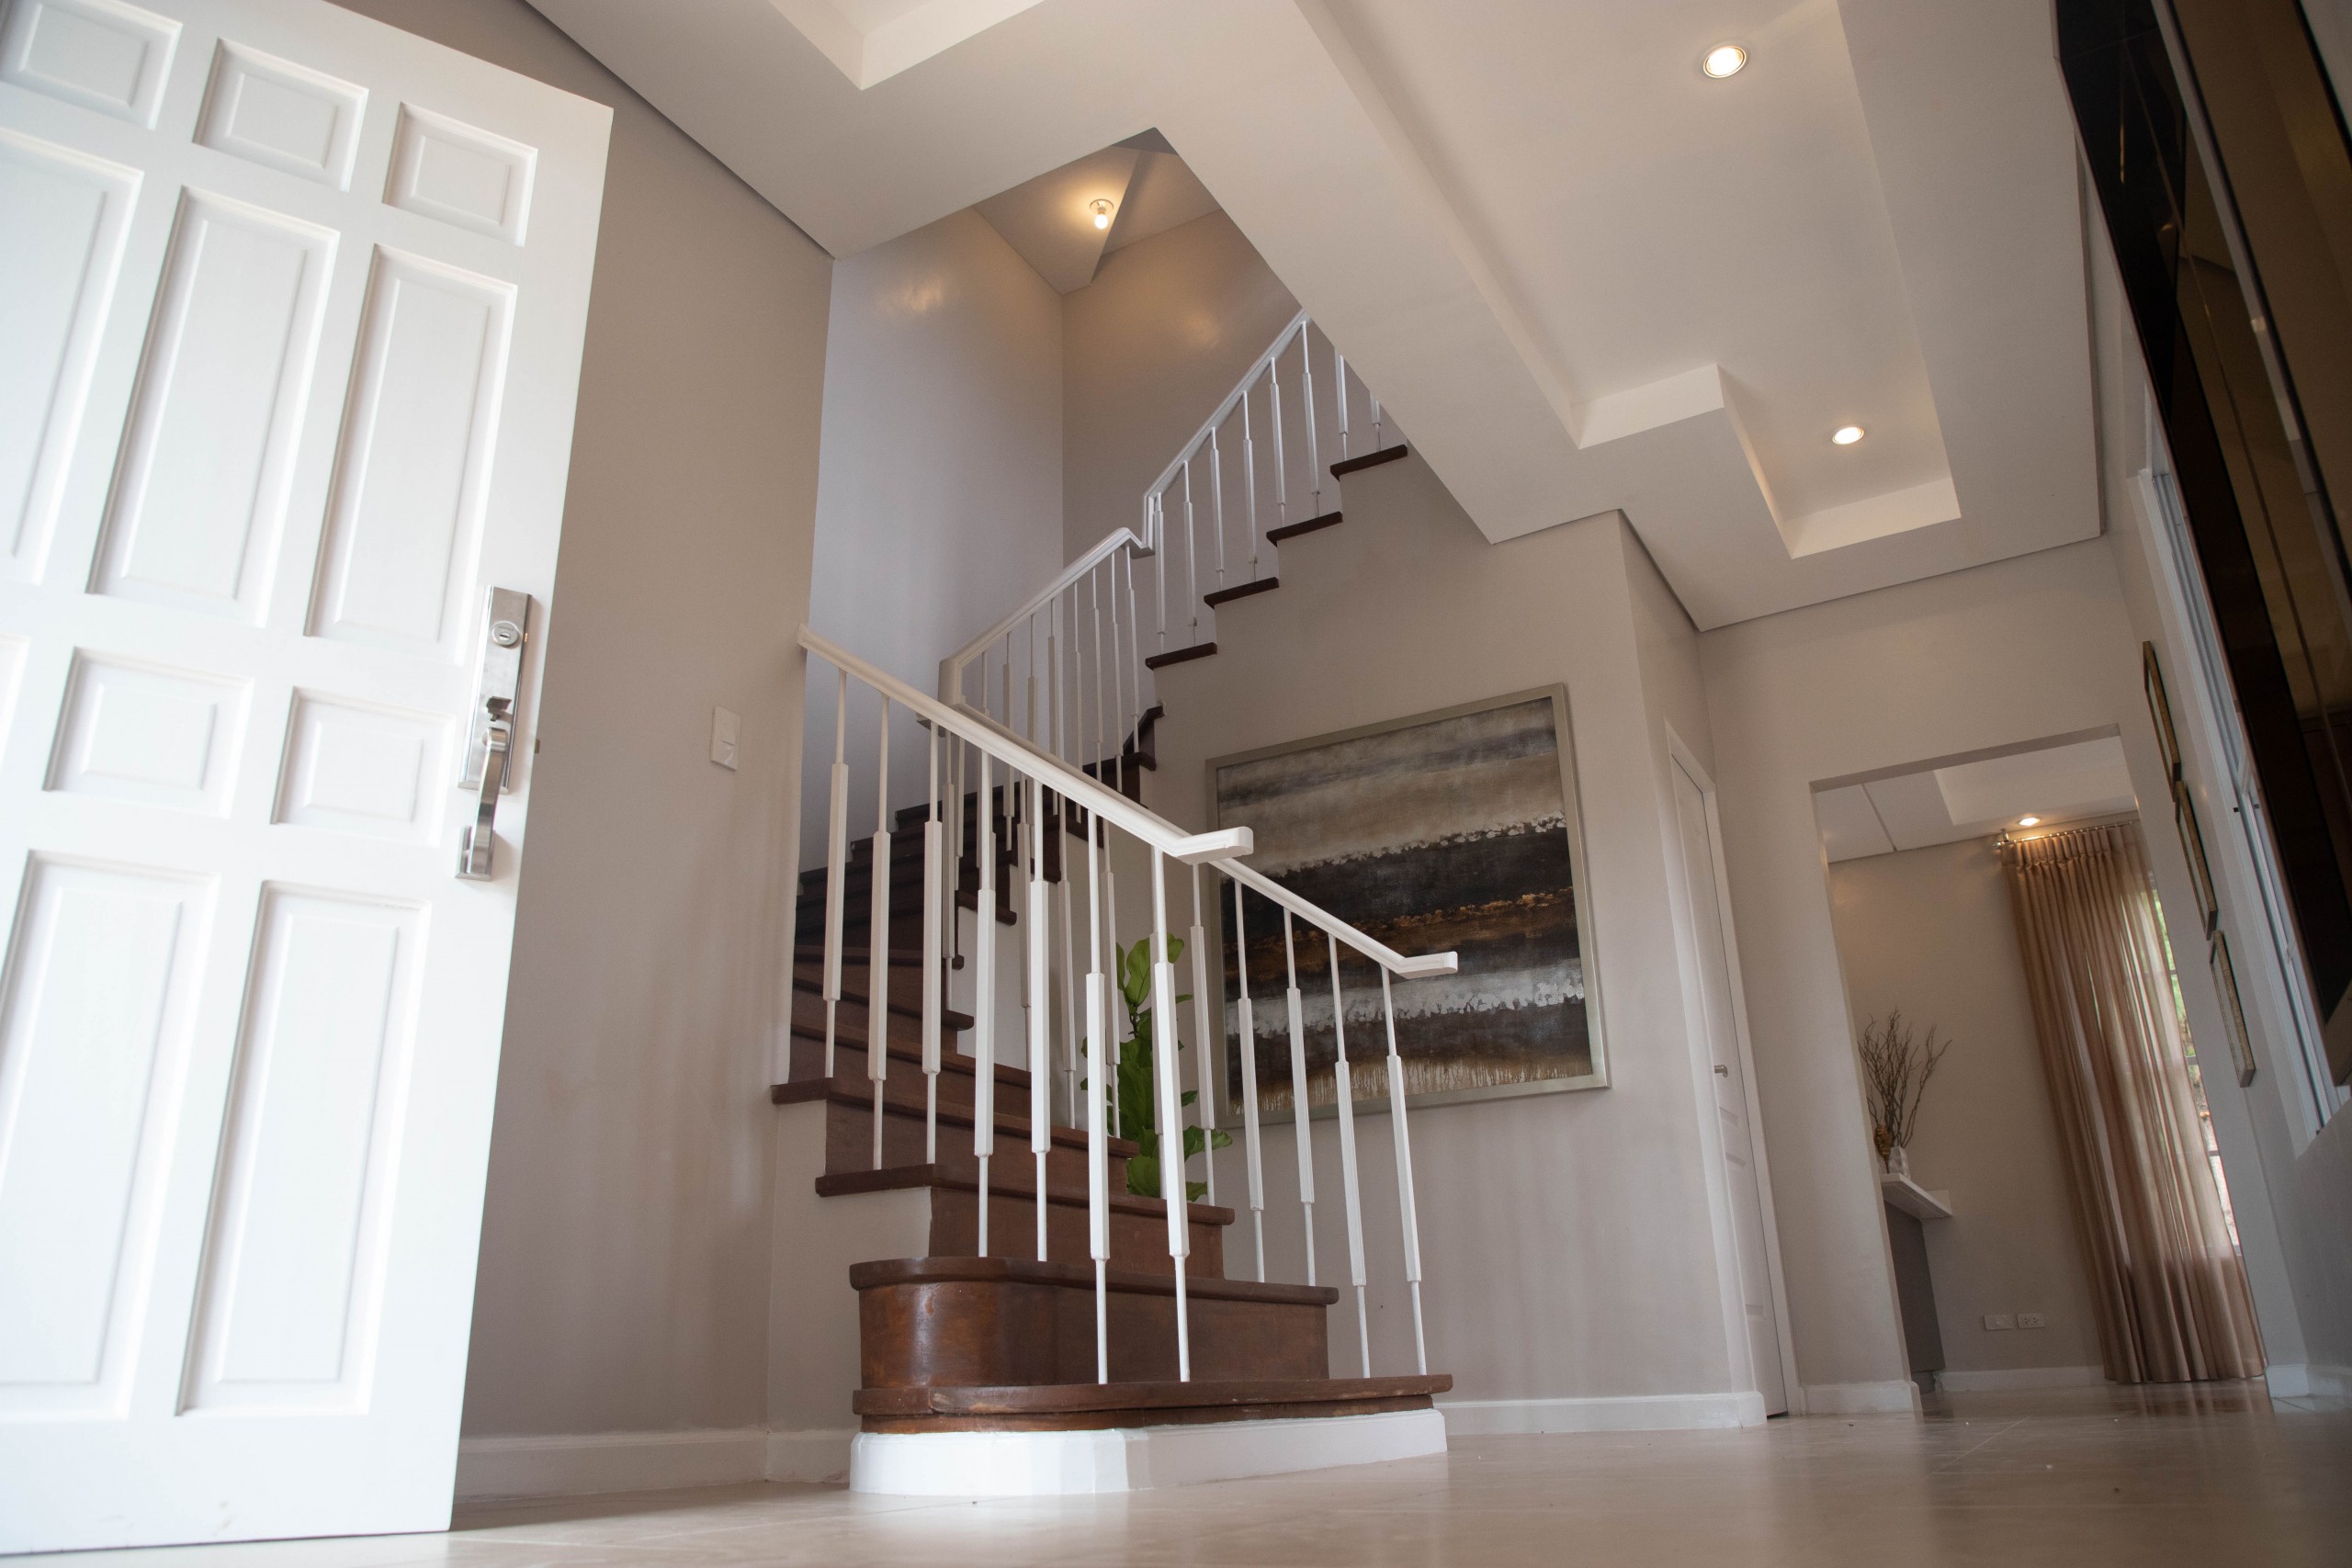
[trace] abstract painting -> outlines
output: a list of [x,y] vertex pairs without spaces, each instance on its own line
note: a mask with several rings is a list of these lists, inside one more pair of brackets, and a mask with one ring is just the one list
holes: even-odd
[[[1606,1085],[1566,691],[1554,687],[1215,761],[1208,764],[1218,827],[1252,829],[1251,867],[1405,955],[1456,951],[1458,973],[1393,984],[1396,1028],[1409,1105]],[[1295,971],[1301,996],[1309,1106],[1331,1104],[1336,1048],[1329,945],[1323,932],[1295,922],[1286,935],[1282,910],[1258,895],[1245,895],[1246,944],[1238,941],[1231,888],[1223,897],[1226,1120],[1238,1118],[1242,1070],[1238,958],[1246,956],[1261,1111],[1288,1110],[1294,1093],[1286,990]],[[1342,948],[1340,967],[1347,1054],[1357,1100],[1385,1101],[1386,1042],[1378,968]]]

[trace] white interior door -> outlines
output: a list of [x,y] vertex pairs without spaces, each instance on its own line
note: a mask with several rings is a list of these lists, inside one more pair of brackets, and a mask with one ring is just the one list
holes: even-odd
[[1734,977],[1725,933],[1713,820],[1705,790],[1677,757],[1671,767],[1700,978],[1728,1204],[1733,1217],[1744,1317],[1757,1388],[1770,1415],[1789,1409],[1755,1135],[1734,998]]
[[7,0],[0,22],[0,1551],[435,1529],[448,1517],[514,901],[528,798],[538,616],[526,641],[515,778],[499,811],[493,879],[454,875],[470,797],[457,788],[491,586],[529,592],[542,615],[553,579],[610,111],[314,0]]

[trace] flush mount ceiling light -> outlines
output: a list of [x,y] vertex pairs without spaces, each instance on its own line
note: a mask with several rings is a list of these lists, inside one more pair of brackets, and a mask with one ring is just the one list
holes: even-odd
[[1702,68],[1704,74],[1714,79],[1728,78],[1742,70],[1747,62],[1748,54],[1745,47],[1733,43],[1723,43],[1709,51],[1702,60]]
[[2038,816],[2027,815],[2018,819],[2018,825],[2021,828],[2031,828],[2039,825],[2041,819]]
[[1860,441],[1866,434],[1863,428],[1858,425],[1849,424],[1835,431],[1831,437],[1833,443],[1841,446],[1853,445]]
[[1114,208],[1113,202],[1107,198],[1096,198],[1091,205],[1093,226],[1098,230],[1107,230],[1111,223]]

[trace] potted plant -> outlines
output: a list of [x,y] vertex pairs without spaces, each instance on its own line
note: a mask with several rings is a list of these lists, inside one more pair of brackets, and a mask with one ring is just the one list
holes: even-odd
[[1914,1134],[1924,1089],[1951,1043],[1939,1043],[1932,1025],[1923,1039],[1917,1036],[1897,1010],[1891,1010],[1883,1023],[1874,1017],[1864,1027],[1859,1043],[1866,1091],[1874,1123],[1874,1142],[1884,1170],[1890,1175],[1909,1176],[1908,1145]]
[[[1138,1153],[1126,1163],[1127,1190],[1132,1194],[1155,1197],[1161,1195],[1160,1148],[1154,1076],[1155,1039],[1148,941],[1140,941],[1126,948],[1114,947],[1117,957],[1116,974],[1128,1021],[1128,1034],[1120,1050],[1112,1086],[1121,1134],[1138,1144]],[[1226,1132],[1187,1125],[1182,1134],[1182,1157],[1186,1160],[1209,1149],[1230,1146],[1231,1139]],[[1168,942],[1168,960],[1172,965],[1184,951],[1184,941],[1170,937]],[[1187,1200],[1199,1199],[1206,1190],[1205,1181],[1186,1181]],[[1185,1090],[1181,1097],[1182,1106],[1196,1103],[1197,1090]],[[1178,1005],[1192,999],[1190,993],[1173,998]],[[1177,1049],[1186,1048],[1179,1037]]]

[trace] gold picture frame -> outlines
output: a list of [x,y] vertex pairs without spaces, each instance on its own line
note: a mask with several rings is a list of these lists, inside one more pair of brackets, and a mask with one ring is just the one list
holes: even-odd
[[2152,642],[2143,642],[2143,689],[2160,752],[2165,762],[2167,782],[2177,784],[2184,778],[2184,767],[2157,650]]
[[2239,1087],[2250,1086],[2257,1074],[2225,932],[2215,931],[2212,936],[2209,964],[2223,1021],[2224,1032]]
[[2188,865],[2200,919],[2200,933],[2211,937],[2218,931],[2219,909],[2210,863],[2206,852],[2194,805],[2186,784],[2177,779],[2172,784],[2176,826]]

